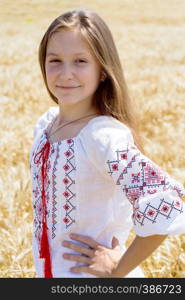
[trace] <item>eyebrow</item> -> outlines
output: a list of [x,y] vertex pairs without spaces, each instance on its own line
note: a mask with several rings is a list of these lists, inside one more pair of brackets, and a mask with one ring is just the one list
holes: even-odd
[[[50,52],[45,56],[52,56],[50,55],[54,56],[58,56],[60,54]],[[74,53],[74,55],[84,55],[87,53],[80,52],[78,53]]]

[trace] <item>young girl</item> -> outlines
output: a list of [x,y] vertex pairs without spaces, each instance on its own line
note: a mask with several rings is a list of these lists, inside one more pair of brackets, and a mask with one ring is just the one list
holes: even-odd
[[[138,265],[158,247],[168,234],[180,234],[185,232],[185,221],[184,202],[185,191],[182,185],[173,179],[158,166],[144,155],[136,130],[137,124],[134,120],[133,107],[129,98],[118,54],[110,31],[102,19],[94,12],[87,10],[74,10],[65,13],[54,20],[47,30],[41,42],[39,50],[39,60],[46,87],[51,97],[57,105],[52,107],[39,118],[34,131],[34,141],[30,155],[30,163],[33,191],[34,224],[33,229],[33,248],[35,265],[38,277],[145,277]],[[124,245],[133,224],[136,237],[127,250]]]

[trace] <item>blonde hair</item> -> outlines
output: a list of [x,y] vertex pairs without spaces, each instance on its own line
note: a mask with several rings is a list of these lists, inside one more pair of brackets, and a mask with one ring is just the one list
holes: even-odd
[[39,61],[45,84],[51,98],[58,104],[57,98],[52,94],[48,87],[46,77],[45,64],[47,45],[48,41],[53,33],[55,33],[64,29],[78,29],[90,47],[90,48],[100,64],[102,71],[105,75],[105,80],[101,81],[92,99],[92,103],[102,115],[110,115],[126,125],[131,129],[135,143],[142,152],[144,151],[138,131],[138,117],[136,117],[136,112],[133,112],[134,107],[129,96],[128,91],[123,72],[122,67],[116,47],[110,30],[106,24],[99,15],[92,11],[87,9],[76,9],[65,13],[56,18],[50,25],[42,39],[39,48]]

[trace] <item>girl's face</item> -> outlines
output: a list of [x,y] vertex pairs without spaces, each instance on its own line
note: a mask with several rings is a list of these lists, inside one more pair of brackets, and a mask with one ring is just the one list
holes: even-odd
[[68,105],[72,104],[76,104],[82,101],[87,101],[91,102],[92,97],[100,82],[100,76],[101,68],[99,63],[90,50],[87,43],[83,38],[81,34],[78,30],[62,30],[52,35],[48,42],[46,54],[46,59],[45,63],[46,75],[48,86],[53,95],[57,98],[60,103]]

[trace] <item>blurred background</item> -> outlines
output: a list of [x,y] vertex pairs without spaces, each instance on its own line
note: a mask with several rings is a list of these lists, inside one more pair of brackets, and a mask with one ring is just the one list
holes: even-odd
[[[35,272],[32,255],[32,208],[31,183],[29,165],[29,155],[33,139],[33,129],[39,116],[56,103],[49,98],[44,85],[38,63],[38,48],[41,38],[52,21],[58,16],[67,10],[74,8],[86,7],[94,10],[104,19],[112,31],[120,56],[131,97],[133,98],[141,116],[140,130],[145,142],[144,147],[148,157],[149,157],[185,186],[185,161],[184,157],[185,149],[184,137],[185,133],[185,100],[185,0],[179,0],[82,0],[72,0],[68,1],[58,0],[0,0],[0,118],[1,122],[0,131],[0,144],[1,148],[0,165],[0,277],[35,277]],[[169,236],[154,253],[141,265],[146,277],[185,277],[185,235]],[[127,245],[133,240],[134,234],[131,229]]]

